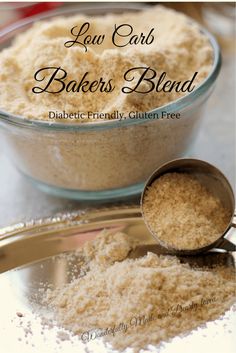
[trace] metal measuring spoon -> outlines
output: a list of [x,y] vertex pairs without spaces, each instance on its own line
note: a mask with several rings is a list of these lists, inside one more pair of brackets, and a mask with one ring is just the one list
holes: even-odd
[[[234,221],[235,205],[235,199],[233,191],[229,182],[222,172],[217,168],[207,162],[201,160],[184,158],[174,160],[163,165],[159,168],[150,176],[145,185],[141,198],[141,208],[144,221],[146,225],[151,233],[161,246],[163,249],[163,253],[166,253],[178,255],[194,255],[202,253],[214,248],[227,250],[228,251],[236,251],[236,245],[235,245],[224,237],[232,227],[236,228],[236,222]],[[172,172],[187,173],[192,175],[214,195],[219,198],[225,208],[230,209],[230,215],[229,220],[224,232],[220,235],[218,239],[206,246],[200,248],[183,250],[181,249],[176,249],[163,242],[158,238],[158,234],[153,232],[145,218],[143,210],[143,204],[146,191],[149,186],[158,178],[164,174]]]

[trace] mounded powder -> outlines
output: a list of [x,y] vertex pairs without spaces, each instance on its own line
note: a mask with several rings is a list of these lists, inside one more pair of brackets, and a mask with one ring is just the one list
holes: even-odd
[[[149,9],[138,12],[128,12],[121,15],[88,16],[60,17],[45,21],[36,22],[32,27],[16,37],[11,46],[0,52],[0,109],[28,118],[48,120],[48,111],[54,111],[72,113],[80,111],[88,111],[105,113],[116,110],[125,114],[130,110],[144,111],[161,106],[180,97],[182,93],[153,92],[146,94],[122,94],[120,89],[124,84],[123,74],[128,68],[141,65],[154,67],[159,76],[164,70],[171,80],[188,80],[197,71],[196,84],[200,83],[211,71],[213,59],[213,50],[208,39],[191,19],[180,13],[158,6],[153,6]],[[23,173],[50,190],[51,186],[74,191],[110,191],[121,188],[138,187],[152,173],[153,169],[169,160],[183,156],[189,146],[193,141],[198,130],[208,92],[197,98],[190,107],[176,111],[181,115],[180,119],[164,118],[138,121],[138,123],[119,125],[98,123],[100,128],[89,129],[89,123],[84,125],[85,130],[56,130],[53,123],[61,120],[51,119],[47,130],[33,124],[31,129],[23,129],[16,125],[4,130],[3,138],[7,140],[7,151],[14,163]],[[33,75],[41,67],[50,66],[62,66],[68,73],[68,80],[75,79],[79,80],[84,72],[88,71],[92,81],[101,76],[105,79],[112,76],[117,88],[111,93],[81,93],[64,92],[57,94],[42,93],[36,94],[32,92],[32,86],[44,84],[34,80]],[[111,35],[115,24],[127,23],[133,26],[134,34],[147,33],[153,26],[155,39],[151,45],[127,46],[123,48],[116,48],[111,43]],[[87,53],[79,44],[67,49],[63,44],[72,38],[70,31],[73,26],[80,26],[87,21],[91,23],[91,34],[106,33],[106,38],[103,44],[98,46],[88,46]],[[76,123],[87,121],[79,119],[75,121],[76,127],[81,127]],[[67,119],[68,124],[74,120]],[[55,193],[62,193],[61,189]]]
[[[187,92],[158,92],[154,91],[144,94],[135,92],[128,94],[122,93],[121,88],[125,86],[134,87],[139,75],[132,73],[127,76],[130,80],[134,74],[135,79],[129,82],[124,80],[124,75],[127,70],[136,67],[149,67],[155,70],[159,78],[162,72],[166,72],[166,80],[177,81],[183,81],[190,80],[195,72],[198,72],[194,82],[195,87],[208,75],[211,69],[213,60],[213,51],[209,40],[187,16],[161,6],[157,6],[140,12],[127,12],[127,14],[110,15],[93,17],[78,15],[71,17],[58,17],[51,20],[37,22],[32,27],[16,37],[12,45],[0,52],[0,108],[12,113],[35,119],[49,119],[49,111],[61,113],[94,112],[111,113],[117,110],[128,115],[130,111],[144,112],[164,105],[179,98]],[[40,69],[46,67],[60,67],[67,72],[66,84],[73,80],[80,81],[84,73],[88,72],[86,79],[90,82],[101,79],[107,83],[110,78],[116,87],[110,93],[97,91],[93,92],[64,92],[53,94],[46,92],[38,94],[31,92],[34,86],[44,88],[52,73],[49,69],[38,75],[39,83],[34,78],[34,74]],[[150,44],[127,45],[123,47],[117,47],[112,44],[111,38],[115,25],[128,24],[133,27],[133,35],[143,33],[147,36],[150,30],[154,27],[154,41]],[[100,34],[105,34],[105,41],[100,45],[87,45],[87,53],[83,46],[77,44],[70,47],[65,47],[65,43],[75,39],[70,32],[73,27],[77,26],[77,31],[86,22],[90,22],[90,27],[87,33],[93,37]],[[56,92],[62,85],[55,80],[48,90]],[[119,45],[127,43],[129,38],[117,37],[116,41]],[[149,84],[143,81],[142,86],[142,91]],[[121,35],[128,32],[127,28],[122,28]],[[87,120],[78,119],[79,123]],[[84,36],[78,40],[83,41]]]
[[166,173],[155,180],[145,193],[143,203],[143,213],[146,221],[150,228],[156,235],[158,239],[168,247],[181,250],[186,250],[197,249],[211,244],[219,238],[225,231],[229,223],[231,215],[229,210],[224,207],[219,199],[206,189],[196,178],[191,175],[182,173]]
[[80,252],[86,258],[86,274],[82,277],[73,279],[72,282],[54,290],[48,290],[45,295],[44,301],[51,309],[58,325],[63,327],[75,334],[85,343],[98,338],[103,338],[115,348],[121,351],[128,347],[132,347],[136,353],[150,344],[155,345],[179,335],[187,333],[208,321],[214,320],[224,314],[231,306],[235,300],[235,285],[233,273],[221,268],[208,269],[192,268],[187,264],[183,264],[174,256],[158,256],[150,252],[145,257],[133,260],[126,258],[129,251],[134,245],[127,235],[122,233],[112,234],[105,230],[98,236],[96,240],[88,243]]

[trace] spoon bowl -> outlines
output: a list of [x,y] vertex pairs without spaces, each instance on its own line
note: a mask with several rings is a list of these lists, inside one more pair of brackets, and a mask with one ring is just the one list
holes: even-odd
[[[169,254],[184,255],[193,255],[202,253],[214,248],[223,249],[229,251],[236,251],[236,246],[224,237],[227,234],[231,227],[236,227],[236,224],[234,220],[235,208],[235,200],[234,193],[230,184],[226,177],[219,169],[207,162],[197,159],[191,159],[183,158],[179,159],[173,160],[163,165],[159,168],[150,176],[145,185],[141,198],[141,208],[144,221],[149,230],[159,244],[167,249]],[[159,239],[157,234],[151,229],[145,217],[143,210],[144,198],[147,190],[156,179],[167,173],[174,173],[172,172],[182,173],[186,173],[194,176],[211,194],[219,199],[224,207],[230,211],[230,215],[226,226],[224,232],[220,235],[218,239],[210,243],[203,247],[194,249],[176,249],[170,246]]]

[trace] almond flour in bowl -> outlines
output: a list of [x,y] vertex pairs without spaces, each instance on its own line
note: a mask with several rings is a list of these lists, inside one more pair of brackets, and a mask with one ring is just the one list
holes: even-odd
[[[42,189],[57,195],[81,199],[100,199],[115,198],[140,192],[144,181],[157,166],[169,160],[184,155],[193,141],[198,129],[205,101],[211,92],[220,67],[219,49],[214,39],[209,34],[204,32],[186,16],[159,6],[144,11],[98,17],[75,16],[55,18],[55,14],[47,15],[45,21],[36,23],[28,30],[23,26],[16,29],[21,33],[10,47],[0,52],[0,94],[1,124],[5,128],[3,135],[7,143],[7,151],[16,166]],[[70,29],[75,25],[81,24],[86,21],[92,22],[92,33],[111,33],[115,22],[127,22],[133,25],[137,32],[147,32],[153,27],[156,32],[156,39],[150,46],[140,45],[133,47],[115,48],[107,41],[100,47],[89,47],[87,53],[80,47],[65,48],[64,43],[70,39]],[[68,80],[79,77],[86,71],[91,72],[91,81],[101,76],[107,81],[111,76],[116,84],[114,91],[106,94],[97,92],[83,95],[81,100],[81,93],[65,92],[51,95],[46,93],[34,94],[31,88],[35,86],[34,74],[39,68],[50,65],[61,66],[69,73]],[[176,93],[151,92],[145,95],[136,93],[122,94],[120,89],[124,84],[123,75],[125,71],[134,66],[149,66],[159,72],[166,72],[169,79],[187,81],[197,72],[196,82],[197,88],[187,95]],[[126,117],[131,111],[138,112],[153,111],[161,117],[163,111],[169,113],[180,113],[180,119],[129,119],[108,121],[101,120],[94,122],[79,119],[61,122],[47,118],[49,110],[70,113],[91,111],[101,113],[112,113],[118,111]],[[108,9],[104,12],[121,12],[121,9]],[[16,32],[7,33],[7,38]],[[66,14],[74,15],[74,10]],[[13,73],[16,80],[12,80]]]

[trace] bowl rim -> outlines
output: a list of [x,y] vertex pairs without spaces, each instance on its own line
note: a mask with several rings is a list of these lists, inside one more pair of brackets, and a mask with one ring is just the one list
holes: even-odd
[[[32,119],[10,113],[0,108],[0,123],[5,123],[19,127],[44,130],[59,131],[77,131],[100,130],[104,130],[114,128],[118,128],[136,125],[146,124],[152,120],[159,119],[155,117],[151,119],[132,119],[116,120],[96,121],[87,123],[69,122],[52,122],[48,120]],[[214,36],[196,21],[191,19],[192,23],[198,26],[202,34],[206,35],[212,47],[213,51],[214,59],[211,70],[206,78],[190,93],[176,100],[162,106],[146,112],[147,114],[160,113],[163,111],[168,111],[168,113],[178,112],[190,106],[198,98],[205,94],[214,83],[220,71],[221,65],[221,55],[220,48]],[[66,9],[52,10],[16,22],[0,31],[0,40],[4,41],[4,37],[10,35],[16,30],[18,30],[25,26],[31,25],[38,20],[50,19],[57,16],[72,14],[73,15],[79,9],[86,14],[86,12],[94,12],[95,10],[104,11],[122,11],[122,9],[133,11],[136,10],[140,11],[141,10],[150,8],[150,6],[145,6],[137,4],[131,6],[123,4],[119,6],[111,4],[106,5],[89,7],[83,6],[82,7],[74,6]]]

